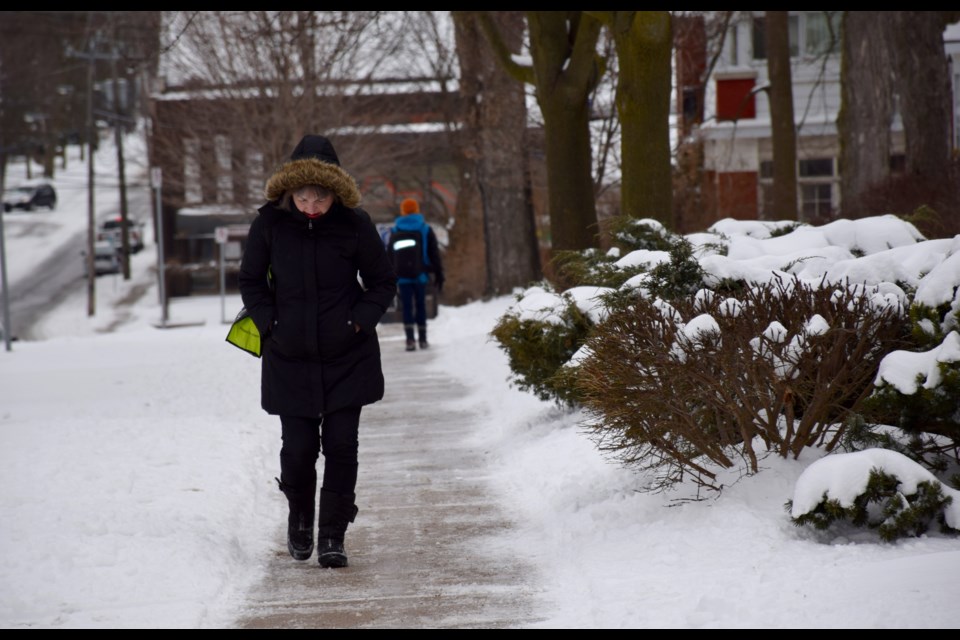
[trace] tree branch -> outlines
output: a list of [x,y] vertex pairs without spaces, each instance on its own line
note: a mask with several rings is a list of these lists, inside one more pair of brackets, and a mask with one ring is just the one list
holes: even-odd
[[532,67],[521,65],[514,60],[513,54],[506,45],[495,23],[486,11],[477,11],[475,12],[462,12],[473,14],[479,22],[481,29],[503,68],[510,76],[523,83],[535,84],[534,72]]

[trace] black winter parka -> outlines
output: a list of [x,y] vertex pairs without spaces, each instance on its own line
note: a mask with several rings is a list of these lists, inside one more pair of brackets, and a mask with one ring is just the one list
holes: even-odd
[[[385,389],[376,327],[396,294],[396,277],[376,227],[363,209],[344,205],[359,201],[359,192],[341,193],[343,186],[325,179],[327,166],[317,175],[313,170],[320,161],[309,159],[288,163],[281,171],[281,187],[317,184],[333,189],[339,197],[327,213],[311,220],[302,213],[279,208],[279,197],[261,207],[250,228],[238,278],[242,300],[262,335],[261,407],[269,414],[314,417],[346,407],[364,406],[382,399]],[[273,292],[267,281],[268,266],[273,276]],[[268,195],[277,195],[277,189],[268,182]],[[306,167],[305,178],[297,172]]]

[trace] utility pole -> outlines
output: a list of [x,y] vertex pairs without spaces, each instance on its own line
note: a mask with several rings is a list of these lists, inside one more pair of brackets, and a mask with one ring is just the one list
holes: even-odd
[[[2,331],[6,351],[11,351],[11,333],[12,329],[10,320],[9,282],[6,255],[4,228],[4,219],[5,207],[0,201],[0,287],[2,287],[2,295],[0,301],[2,308]],[[7,158],[7,142],[2,130],[0,130],[0,197],[5,191],[5,181]],[[2,61],[0,61],[0,73],[2,73]],[[0,92],[0,100],[4,96]]]
[[95,240],[96,230],[94,164],[94,152],[96,137],[94,122],[93,96],[95,63],[98,59],[112,61],[116,56],[112,53],[106,54],[97,52],[96,48],[100,38],[99,32],[95,32],[88,42],[88,53],[79,52],[68,48],[68,55],[72,57],[87,60],[88,64],[86,118],[88,149],[88,226],[86,260],[88,288],[88,316],[94,316],[96,311],[95,270]]
[[114,121],[115,142],[117,154],[120,199],[122,268],[124,279],[128,281],[131,277],[130,266],[130,249],[128,219],[128,211],[124,164],[123,139],[121,128],[122,120],[120,110],[119,87],[116,62],[118,55],[115,47],[110,60],[112,77]]
[[96,311],[95,270],[95,238],[94,163],[94,143],[93,100],[92,96],[94,76],[94,38],[90,39],[89,46],[87,83],[86,118],[86,129],[88,145],[88,218],[87,250],[86,261],[87,268],[88,312],[89,317],[94,316]]

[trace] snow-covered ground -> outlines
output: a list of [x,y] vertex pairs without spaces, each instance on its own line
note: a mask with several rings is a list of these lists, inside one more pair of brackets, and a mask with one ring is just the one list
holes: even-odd
[[[75,291],[40,323],[45,340],[16,342],[0,355],[0,598],[0,627],[13,628],[214,628],[230,626],[239,594],[260,575],[285,516],[273,484],[279,440],[277,422],[259,409],[259,367],[253,359],[225,343],[224,309],[229,318],[241,305],[237,295],[174,299],[170,320],[194,324],[176,329],[157,329],[161,311],[155,286],[155,245],[134,256],[132,280],[109,275],[97,279],[97,314],[88,317],[86,290]],[[643,493],[636,473],[606,461],[583,434],[580,413],[562,411],[510,386],[506,358],[488,333],[515,300],[508,297],[457,307],[443,306],[431,326],[436,368],[471,391],[446,401],[474,416],[473,436],[489,450],[489,475],[517,529],[504,533],[514,549],[540,567],[546,628],[959,628],[960,620],[960,539],[936,533],[888,544],[852,537],[824,537],[792,525],[783,505],[789,500],[844,486],[813,450],[794,460],[766,457],[760,474],[734,482],[716,499],[689,502],[693,487],[666,494]],[[878,224],[855,228],[859,248],[873,248],[868,260],[853,263],[830,247],[848,248],[849,234],[820,232],[804,249],[825,255],[823,268],[886,276],[879,269],[922,269],[929,278],[931,249],[936,245],[941,265],[956,256],[958,240],[924,247],[903,238],[900,249],[883,249],[894,228]],[[7,263],[12,281],[56,247],[55,236],[85,225],[85,206],[69,206],[73,165],[57,179],[63,199],[57,211],[5,215],[8,230],[22,217],[39,214],[56,221],[47,240],[7,233]],[[773,243],[727,229],[743,241],[716,269],[771,268],[761,260],[775,253]],[[109,175],[113,155],[106,144],[98,155],[98,172]],[[126,299],[137,286],[148,288],[143,296]],[[85,204],[85,194],[75,185],[74,197]]]

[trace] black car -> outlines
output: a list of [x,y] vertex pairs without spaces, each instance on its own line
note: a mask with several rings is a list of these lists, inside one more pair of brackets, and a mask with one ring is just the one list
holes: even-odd
[[38,207],[46,207],[53,211],[57,204],[57,195],[53,186],[48,183],[39,183],[37,184],[20,186],[9,190],[4,194],[4,210],[8,212],[17,209],[32,211]]

